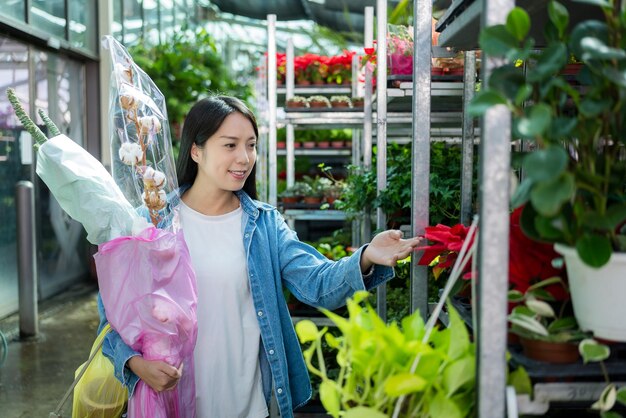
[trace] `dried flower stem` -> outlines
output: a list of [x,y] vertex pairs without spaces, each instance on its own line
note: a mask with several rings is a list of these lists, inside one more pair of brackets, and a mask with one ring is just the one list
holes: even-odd
[[36,148],[46,142],[48,138],[45,135],[26,113],[21,103],[17,97],[14,90],[10,87],[6,92],[8,98],[18,118],[24,127],[32,136],[36,143],[35,148]]
[[61,133],[57,126],[54,123],[42,109],[39,109],[38,112],[43,121],[47,127],[49,131],[50,137],[54,137],[60,135],[61,135]]

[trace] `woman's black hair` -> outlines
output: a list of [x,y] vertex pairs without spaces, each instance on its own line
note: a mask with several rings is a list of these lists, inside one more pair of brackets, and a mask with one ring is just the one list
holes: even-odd
[[[191,157],[192,144],[202,147],[207,140],[216,133],[228,115],[237,112],[247,118],[252,124],[256,136],[258,139],[258,128],[255,116],[249,108],[239,99],[228,96],[213,96],[198,101],[190,110],[185,120],[182,131],[180,149],[176,167],[179,185],[191,185],[195,180],[198,170],[197,164]],[[250,174],[246,180],[242,189],[253,199],[257,199],[256,180],[256,162]]]

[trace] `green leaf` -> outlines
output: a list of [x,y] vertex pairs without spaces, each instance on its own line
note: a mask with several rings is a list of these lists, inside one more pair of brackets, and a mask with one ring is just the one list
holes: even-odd
[[566,45],[559,43],[549,45],[549,46],[541,52],[541,53],[534,68],[528,74],[528,80],[531,82],[541,82],[555,76],[565,65],[568,59],[568,51]]
[[573,330],[578,328],[578,323],[574,317],[566,317],[557,319],[548,325],[548,331],[553,334],[563,331],[569,330]]
[[430,403],[429,416],[431,418],[464,418],[459,408],[452,400],[447,398],[443,392],[437,392],[437,393]]
[[372,408],[360,406],[349,410],[343,415],[343,418],[389,418],[385,414],[376,410]]
[[599,268],[606,264],[609,260],[612,254],[612,248],[610,240],[605,236],[594,234],[585,234],[577,239],[576,245],[577,252],[583,262],[592,267]]
[[476,94],[470,103],[468,107],[468,114],[471,116],[480,116],[484,114],[488,109],[496,105],[506,105],[507,103],[506,99],[500,94],[494,91],[482,90]]
[[550,20],[554,25],[557,29],[559,34],[559,38],[563,38],[566,29],[569,23],[569,14],[566,8],[561,4],[555,1],[550,1],[548,5],[548,15]]
[[536,227],[536,219],[541,217],[533,207],[532,204],[528,204],[523,207],[522,212],[520,219],[520,224],[521,228],[525,235],[532,239],[537,241],[541,241],[542,237]]
[[530,18],[527,12],[523,9],[519,7],[514,7],[509,13],[506,20],[506,27],[509,32],[520,42],[524,40],[528,33],[531,25]]
[[532,190],[530,200],[534,208],[542,215],[550,217],[558,214],[563,204],[568,201],[573,197],[576,190],[574,176],[570,173],[565,172],[555,179],[538,183],[536,187]]
[[520,302],[524,300],[524,295],[521,291],[517,290],[509,290],[507,295],[508,297],[508,302],[512,303],[516,303]]
[[498,92],[511,101],[515,100],[518,95],[520,90],[525,84],[525,79],[522,68],[510,64],[497,67],[491,74],[488,81],[488,90]]
[[626,87],[626,70],[619,70],[612,67],[602,68],[602,74],[614,83],[622,87]]
[[314,341],[318,338],[319,332],[317,326],[312,321],[308,320],[302,320],[295,325],[295,329],[301,343],[305,343],[307,342]]
[[570,47],[576,57],[582,57],[583,49],[582,51],[581,42],[584,37],[594,37],[600,39],[602,42],[607,43],[609,38],[608,33],[608,28],[606,23],[598,20],[589,20],[585,20],[575,26],[570,35]]
[[616,400],[616,389],[615,384],[611,384],[607,385],[600,396],[597,402],[596,402],[590,407],[593,409],[599,410],[603,412],[607,412],[614,407]]
[[527,291],[531,291],[549,286],[556,284],[563,284],[563,279],[559,277],[555,276],[556,277],[552,277],[544,279],[530,286],[529,287]]
[[604,98],[597,100],[592,99],[587,97],[581,101],[579,108],[581,114],[587,117],[594,117],[602,113],[607,110],[612,106],[612,102],[610,98]]
[[532,383],[528,374],[524,368],[520,366],[520,367],[509,373],[508,384],[514,387],[517,394],[532,394]]
[[530,299],[526,301],[526,305],[535,313],[540,316],[550,318],[555,318],[555,313],[551,306],[547,303],[540,300],[536,300]]
[[528,84],[522,84],[524,85],[520,86],[515,95],[514,99],[514,103],[516,106],[520,106],[528,99],[529,99],[532,94],[533,90],[532,86]]
[[336,382],[331,380],[325,380],[320,384],[319,391],[320,399],[323,406],[327,412],[331,415],[336,418],[339,416],[340,408],[340,394],[339,389]]
[[529,199],[531,190],[535,183],[531,178],[525,177],[524,179],[517,187],[511,198],[511,208],[515,209],[521,206],[526,203]]
[[534,221],[535,229],[544,240],[549,240],[550,242],[561,241],[563,237],[563,231],[555,226],[557,225],[561,226],[562,222],[558,221],[558,224],[554,218],[541,216],[539,214]]
[[613,231],[626,220],[626,203],[622,203],[609,207],[604,215],[601,215],[597,212],[586,212],[582,220],[584,225],[590,228],[603,231]]
[[406,372],[404,373],[397,374],[388,378],[387,379],[384,384],[384,389],[386,394],[392,397],[397,397],[411,393],[422,391],[429,383],[423,378],[417,375]]
[[549,133],[549,136],[556,139],[560,139],[569,136],[572,131],[576,126],[578,122],[577,118],[573,118],[561,116],[552,119],[552,122]]
[[599,39],[589,36],[581,38],[580,45],[582,52],[582,58],[584,61],[591,60],[618,60],[618,61],[626,59],[626,51],[616,48],[611,47]]
[[448,365],[443,372],[443,385],[446,390],[447,397],[449,397],[456,393],[460,389],[469,383],[474,381],[476,376],[475,363],[475,359],[473,355],[468,355]]
[[520,135],[531,138],[542,135],[550,125],[551,121],[551,107],[544,103],[540,103],[531,107],[527,117],[520,118],[517,122],[517,129]]
[[448,304],[449,324],[448,329],[450,332],[450,344],[448,350],[448,355],[450,359],[455,360],[466,354],[470,346],[469,335],[465,324],[456,310],[451,304]]
[[580,342],[578,346],[579,352],[583,359],[584,363],[595,362],[606,360],[610,355],[610,350],[608,346],[599,343],[593,339],[585,339]]
[[547,337],[549,333],[545,326],[544,326],[538,321],[534,318],[530,316],[522,315],[515,313],[511,313],[508,317],[509,321],[513,324],[518,326],[532,333],[540,336]]
[[496,57],[505,57],[513,51],[518,50],[518,42],[515,36],[509,32],[506,26],[502,25],[494,25],[482,29],[479,38],[479,43],[483,52],[489,56]]
[[619,403],[626,406],[626,387],[622,387],[618,389],[616,398]]

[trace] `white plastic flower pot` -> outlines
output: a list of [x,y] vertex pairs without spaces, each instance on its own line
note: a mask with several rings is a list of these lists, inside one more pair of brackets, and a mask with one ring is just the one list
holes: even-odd
[[622,342],[626,342],[626,293],[626,253],[613,253],[608,263],[600,268],[594,268],[587,265],[580,259],[575,248],[557,244],[554,249],[564,256],[569,280],[569,285],[575,317],[583,330],[592,331],[595,337]]

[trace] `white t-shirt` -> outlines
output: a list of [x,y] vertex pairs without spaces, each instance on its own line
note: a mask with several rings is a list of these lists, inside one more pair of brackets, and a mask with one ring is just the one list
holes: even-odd
[[260,334],[249,285],[246,257],[242,236],[242,207],[226,214],[217,216],[207,216],[195,211],[182,203],[180,210],[180,220],[197,279],[198,299],[197,311],[198,321],[198,337],[194,353],[197,418],[264,418],[269,415],[263,392],[259,360]]

